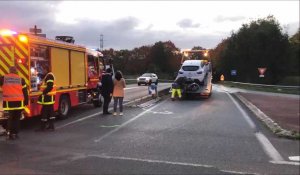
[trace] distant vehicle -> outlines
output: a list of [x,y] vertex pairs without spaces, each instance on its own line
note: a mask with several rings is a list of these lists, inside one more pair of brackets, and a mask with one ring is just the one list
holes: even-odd
[[144,74],[137,78],[137,84],[140,86],[142,84],[148,85],[152,83],[153,82],[155,82],[156,86],[158,83],[158,78],[156,74],[152,73],[144,73]]

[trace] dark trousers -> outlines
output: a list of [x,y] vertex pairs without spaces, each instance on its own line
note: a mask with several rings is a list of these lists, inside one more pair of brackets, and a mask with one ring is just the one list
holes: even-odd
[[10,110],[8,111],[9,115],[7,127],[7,131],[10,133],[8,134],[18,134],[20,126],[20,120],[22,112],[22,110]]
[[114,112],[117,112],[117,106],[119,102],[119,108],[120,112],[123,112],[123,97],[114,97]]
[[104,99],[103,109],[103,113],[108,113],[109,102],[110,103],[111,102],[111,98],[112,98],[109,93],[108,95],[104,94],[106,95],[102,95]]
[[48,126],[53,126],[53,123],[55,119],[54,112],[54,105],[42,105],[41,118],[41,120],[42,126],[40,126],[44,129],[45,128],[47,123],[50,125]]

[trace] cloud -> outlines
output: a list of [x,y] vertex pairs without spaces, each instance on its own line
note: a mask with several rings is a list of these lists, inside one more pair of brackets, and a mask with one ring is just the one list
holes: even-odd
[[[104,34],[104,49],[112,48],[117,49],[131,49],[145,45],[151,45],[159,41],[172,41],[178,48],[191,48],[196,45],[199,45],[206,48],[212,48],[226,36],[220,34],[216,35],[212,34],[202,35],[198,33],[187,33],[183,31],[179,31],[171,30],[167,31],[161,30],[154,30],[155,24],[150,22],[143,26],[141,20],[136,17],[123,15],[123,17],[104,21],[102,18],[96,19],[82,18],[76,19],[76,23],[64,23],[62,18],[61,20],[56,19],[58,11],[57,7],[61,1],[0,1],[0,28],[9,28],[18,31],[27,31],[35,25],[42,29],[43,33],[47,34],[47,38],[53,39],[59,35],[66,35],[73,36],[76,44],[83,45],[92,48],[99,48],[100,42],[100,35]],[[176,24],[182,28],[197,28],[201,24],[195,23],[191,19],[185,18]]]
[[43,2],[35,1],[17,1],[13,2],[9,1],[1,1],[0,4],[0,16],[1,16],[0,20],[1,28],[12,28],[18,31],[24,31],[28,32],[29,28],[34,26],[34,25],[46,27],[50,26],[54,21],[53,17],[55,13],[56,12],[55,7],[59,2],[47,1]]
[[193,25],[193,21],[189,19],[183,19],[177,23],[178,26],[182,28],[196,28],[200,26],[200,24],[198,23],[194,23]]
[[233,22],[243,20],[247,18],[243,16],[233,16],[229,17],[221,16],[220,15],[218,16],[213,20],[216,22],[222,22],[229,21]]

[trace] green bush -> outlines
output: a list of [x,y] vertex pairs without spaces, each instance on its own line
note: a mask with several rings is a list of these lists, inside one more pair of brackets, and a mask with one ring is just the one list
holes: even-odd
[[300,76],[287,76],[283,78],[279,83],[279,85],[286,85],[295,86],[299,86],[300,84]]

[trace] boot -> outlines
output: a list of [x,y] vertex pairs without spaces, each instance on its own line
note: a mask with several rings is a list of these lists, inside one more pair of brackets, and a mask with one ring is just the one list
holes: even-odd
[[46,122],[41,122],[41,124],[40,128],[39,128],[34,131],[38,132],[42,132],[46,130]]
[[54,131],[55,129],[54,125],[52,121],[50,121],[49,124],[46,129],[49,131]]
[[17,138],[16,135],[17,134],[13,134],[8,132],[6,139],[7,140],[15,140]]

